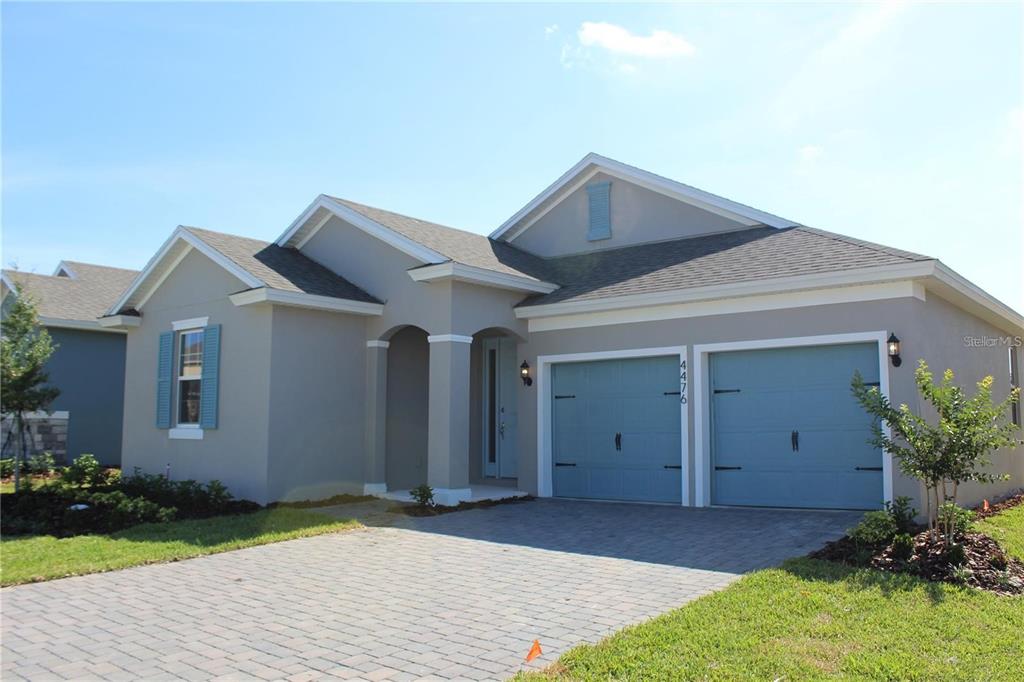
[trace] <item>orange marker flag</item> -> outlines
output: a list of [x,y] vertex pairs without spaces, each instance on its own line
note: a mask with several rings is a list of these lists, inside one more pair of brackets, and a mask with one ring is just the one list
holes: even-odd
[[529,652],[526,657],[525,661],[528,663],[538,657],[542,655],[542,650],[540,645],[539,640],[534,640]]
[[988,512],[990,509],[990,505],[988,500],[984,498],[982,508],[984,512]]

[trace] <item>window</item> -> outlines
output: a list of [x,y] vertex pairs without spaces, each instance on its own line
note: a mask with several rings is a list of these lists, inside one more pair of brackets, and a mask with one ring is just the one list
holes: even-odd
[[[1011,388],[1021,387],[1017,352],[1017,348],[1011,345],[1009,349],[1009,362],[1010,380]],[[1021,398],[1019,398],[1011,403],[1011,419],[1013,424],[1020,427],[1022,423],[1021,414]]]
[[198,427],[200,419],[200,404],[204,334],[202,330],[185,330],[179,332],[178,375],[178,401],[177,424],[181,426],[194,426]]

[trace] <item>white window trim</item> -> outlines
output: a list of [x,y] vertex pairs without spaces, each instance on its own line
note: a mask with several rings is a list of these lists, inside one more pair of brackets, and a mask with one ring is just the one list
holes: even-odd
[[[889,365],[886,344],[888,332],[884,331],[850,333],[704,344],[697,344],[693,346],[694,422],[694,448],[695,452],[694,467],[695,488],[694,507],[710,507],[710,406],[708,392],[710,385],[708,371],[710,354],[718,352],[846,344],[852,343],[875,342],[878,348],[879,376],[879,390],[885,398],[890,398]],[[893,457],[889,452],[883,452],[883,500],[890,503],[893,498]],[[886,434],[890,433],[888,427],[884,427]]]
[[634,349],[537,356],[537,458],[538,464],[537,475],[538,497],[553,497],[552,452],[552,402],[550,392],[552,364],[664,356],[677,356],[680,364],[680,395],[687,398],[687,402],[680,401],[681,425],[681,436],[680,460],[681,468],[681,505],[690,506],[689,427],[687,406],[689,402],[688,391],[687,346],[672,346]]
[[179,425],[169,430],[168,435],[169,439],[202,440],[204,436],[204,430],[197,425]]
[[208,326],[209,317],[205,316],[172,322],[172,331],[184,331],[202,328]]
[[[175,333],[175,352],[177,356],[175,379],[175,391],[173,403],[175,426],[169,432],[169,437],[173,439],[202,439],[202,430],[199,423],[180,423],[180,417],[181,381],[200,381],[201,387],[202,375],[202,368],[199,376],[182,377],[181,373],[182,367],[182,359],[181,344],[182,334],[191,332],[200,331],[208,324],[209,316],[196,318],[172,322],[172,328]],[[182,433],[175,433],[183,430],[191,433],[186,434]],[[196,430],[200,431],[198,436],[191,432]],[[202,397],[200,392],[200,410]]]

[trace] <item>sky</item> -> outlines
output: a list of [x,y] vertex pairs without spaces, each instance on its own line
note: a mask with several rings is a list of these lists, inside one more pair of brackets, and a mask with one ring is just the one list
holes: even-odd
[[62,258],[140,269],[179,223],[273,240],[322,192],[480,233],[488,234],[591,150],[811,226],[934,256],[1011,306],[1024,311],[1022,4],[751,4],[597,5],[196,3],[32,4],[2,4],[2,142],[2,262],[49,275]]

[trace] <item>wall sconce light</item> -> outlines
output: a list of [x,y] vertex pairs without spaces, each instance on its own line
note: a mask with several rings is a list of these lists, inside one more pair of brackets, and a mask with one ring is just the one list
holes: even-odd
[[890,358],[891,362],[894,367],[899,367],[902,363],[900,355],[900,341],[892,332],[887,340],[887,351]]
[[533,385],[533,380],[530,376],[530,365],[524,360],[520,367],[520,373],[523,385],[528,387]]

